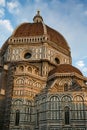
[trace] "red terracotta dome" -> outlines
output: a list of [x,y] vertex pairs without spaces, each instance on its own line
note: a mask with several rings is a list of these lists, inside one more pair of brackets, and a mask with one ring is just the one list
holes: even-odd
[[50,76],[54,74],[55,73],[69,73],[74,72],[80,74],[78,75],[83,75],[80,70],[73,66],[69,64],[61,64],[57,66],[57,67],[50,71],[48,76]]
[[39,36],[44,35],[43,25],[40,21],[39,23],[24,23],[18,26],[16,30],[14,31],[13,36],[16,37],[24,37],[35,36]]
[[38,36],[44,36],[45,35],[46,36],[47,35],[49,39],[48,40],[55,43],[59,46],[69,51],[70,53],[70,49],[68,45],[68,44],[64,38],[59,32],[44,24],[43,21],[42,16],[41,18],[40,14],[37,14],[34,18],[35,21],[32,23],[24,23],[18,26],[16,30],[14,32],[12,36],[13,37],[23,37]]

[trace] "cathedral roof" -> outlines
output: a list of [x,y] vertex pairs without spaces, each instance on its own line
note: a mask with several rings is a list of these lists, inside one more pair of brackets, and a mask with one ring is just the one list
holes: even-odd
[[70,73],[74,72],[80,74],[78,75],[83,75],[79,69],[69,64],[61,64],[59,65],[55,68],[49,72],[49,76],[50,76],[56,73]]
[[69,51],[70,51],[70,49],[68,45],[68,44],[63,36],[57,31],[50,27],[45,24],[44,25],[43,19],[40,15],[39,10],[36,16],[34,16],[33,20],[35,21],[32,23],[24,23],[18,26],[16,30],[14,32],[12,36],[13,37],[27,37],[31,36],[29,37],[34,36],[46,36],[47,34],[48,38],[47,40],[48,40],[55,43],[59,46]]

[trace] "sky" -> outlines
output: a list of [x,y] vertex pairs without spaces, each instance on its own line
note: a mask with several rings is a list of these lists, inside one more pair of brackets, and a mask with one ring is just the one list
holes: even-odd
[[45,24],[53,28],[62,34],[68,43],[71,49],[72,63],[73,65],[81,70],[84,76],[87,76],[87,0],[0,0],[0,48],[1,48],[3,44],[9,37],[17,26],[24,22],[33,22],[33,18],[36,14],[37,10],[40,10],[40,13],[43,18]]

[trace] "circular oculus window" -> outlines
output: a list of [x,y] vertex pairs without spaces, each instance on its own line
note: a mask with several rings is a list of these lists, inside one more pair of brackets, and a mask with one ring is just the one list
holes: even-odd
[[31,58],[31,53],[28,52],[24,54],[24,58],[27,59]]

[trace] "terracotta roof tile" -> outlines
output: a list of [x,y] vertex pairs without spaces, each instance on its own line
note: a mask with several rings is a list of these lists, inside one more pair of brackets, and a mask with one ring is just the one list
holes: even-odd
[[66,41],[62,35],[60,33],[53,29],[48,26],[47,27],[47,32],[50,37],[50,40],[56,43],[63,48],[67,49],[68,51],[69,47]]
[[68,73],[75,72],[81,75],[83,75],[80,70],[73,66],[69,64],[61,64],[59,65],[55,68],[49,72],[48,76],[50,76],[54,74],[55,73]]
[[[13,36],[16,37],[22,37],[35,36],[44,35],[44,30],[43,23],[39,22],[35,23],[26,23],[22,24],[14,31]],[[69,47],[66,41],[62,35],[60,33],[46,25],[45,24],[47,31],[47,35],[49,35],[50,39],[50,41],[54,42],[59,46],[67,50],[69,50]]]
[[43,27],[42,23],[26,23],[24,24],[23,24],[17,28],[13,36],[16,37],[23,37],[34,36],[43,35],[44,33]]

